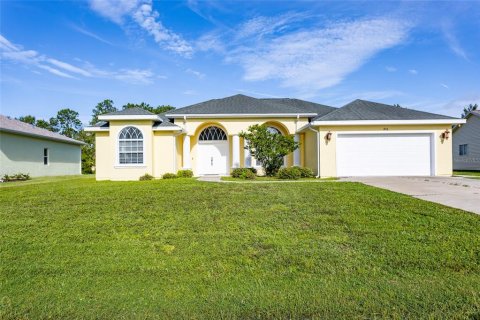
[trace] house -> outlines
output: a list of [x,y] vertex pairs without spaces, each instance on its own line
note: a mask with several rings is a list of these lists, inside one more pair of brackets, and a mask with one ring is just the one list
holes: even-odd
[[244,147],[247,143],[238,134],[254,124],[265,124],[274,132],[285,135],[293,135],[295,140],[299,142],[301,147],[285,158],[285,166],[305,166],[311,168],[320,177],[388,175],[447,176],[452,175],[451,136],[452,125],[465,122],[460,119],[361,100],[356,100],[338,109],[321,104],[295,99],[259,99],[242,95],[235,95],[221,99],[214,99],[171,111],[161,115],[155,115],[142,109],[134,108],[99,116],[100,123],[85,129],[96,133],[96,172],[98,180],[135,180],[145,173],[158,177],[167,172],[175,172],[180,169],[191,169],[196,176],[207,175],[227,175],[233,167],[261,167]]
[[0,176],[21,173],[28,174],[33,177],[44,176],[73,175],[81,174],[81,147],[84,143],[50,131],[16,120],[0,115]]
[[455,127],[453,131],[453,170],[476,170],[480,171],[480,110],[473,110],[466,117],[466,123]]

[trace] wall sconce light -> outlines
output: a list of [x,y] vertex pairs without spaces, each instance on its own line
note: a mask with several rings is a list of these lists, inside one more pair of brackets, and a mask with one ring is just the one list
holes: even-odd
[[325,135],[325,139],[326,141],[330,141],[331,139],[332,134],[333,133],[329,132]]
[[449,137],[450,131],[448,129],[446,130],[443,132],[442,131],[441,138],[447,140],[449,139]]

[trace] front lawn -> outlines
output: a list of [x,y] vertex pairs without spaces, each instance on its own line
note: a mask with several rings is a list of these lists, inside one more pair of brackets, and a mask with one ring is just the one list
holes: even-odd
[[91,178],[78,178],[55,182],[14,186],[0,189],[0,319],[23,318],[153,319],[186,318],[192,319],[305,318],[329,319],[374,318],[443,318],[476,319],[480,318],[480,216],[356,183],[276,183],[254,184],[210,183],[187,179],[126,182],[96,182]]
[[453,171],[453,175],[462,176],[466,176],[476,178],[480,178],[480,171]]

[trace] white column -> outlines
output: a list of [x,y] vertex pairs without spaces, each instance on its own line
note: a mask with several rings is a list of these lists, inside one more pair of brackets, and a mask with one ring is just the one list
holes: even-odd
[[[249,150],[248,149],[244,149],[244,158],[245,167],[250,168],[248,167],[253,167],[252,161],[252,157]],[[248,142],[245,138],[244,140],[244,146],[245,148],[248,146]]]
[[[300,147],[296,149],[293,154],[293,165],[296,166],[300,166]],[[300,138],[299,134],[295,134],[294,137],[294,141],[298,143],[299,141],[300,143]]]
[[185,135],[184,137],[183,144],[183,169],[191,169],[191,165],[190,146],[190,137],[189,135]]
[[237,135],[233,135],[232,138],[232,167],[235,168],[241,167],[240,166],[240,143],[239,136]]

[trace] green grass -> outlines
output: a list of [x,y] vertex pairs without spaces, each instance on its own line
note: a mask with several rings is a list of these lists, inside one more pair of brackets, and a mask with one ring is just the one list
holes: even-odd
[[316,181],[337,180],[339,179],[337,178],[324,178],[320,179],[312,178],[301,178],[297,180],[294,180],[280,179],[276,177],[258,176],[257,176],[255,180],[248,180],[239,178],[235,178],[227,176],[223,176],[225,177],[221,177],[221,180],[226,181],[248,182],[268,182],[272,181],[279,182],[302,181],[307,181],[312,182]]
[[0,319],[28,318],[137,319],[200,319],[299,318],[304,319],[431,318],[479,319],[480,313],[480,216],[356,183],[292,183],[246,184],[208,183],[189,179],[124,182],[96,182],[91,178],[78,178],[45,183],[14,186],[0,189]]
[[470,177],[476,178],[480,178],[480,171],[453,171],[453,175],[469,176]]

